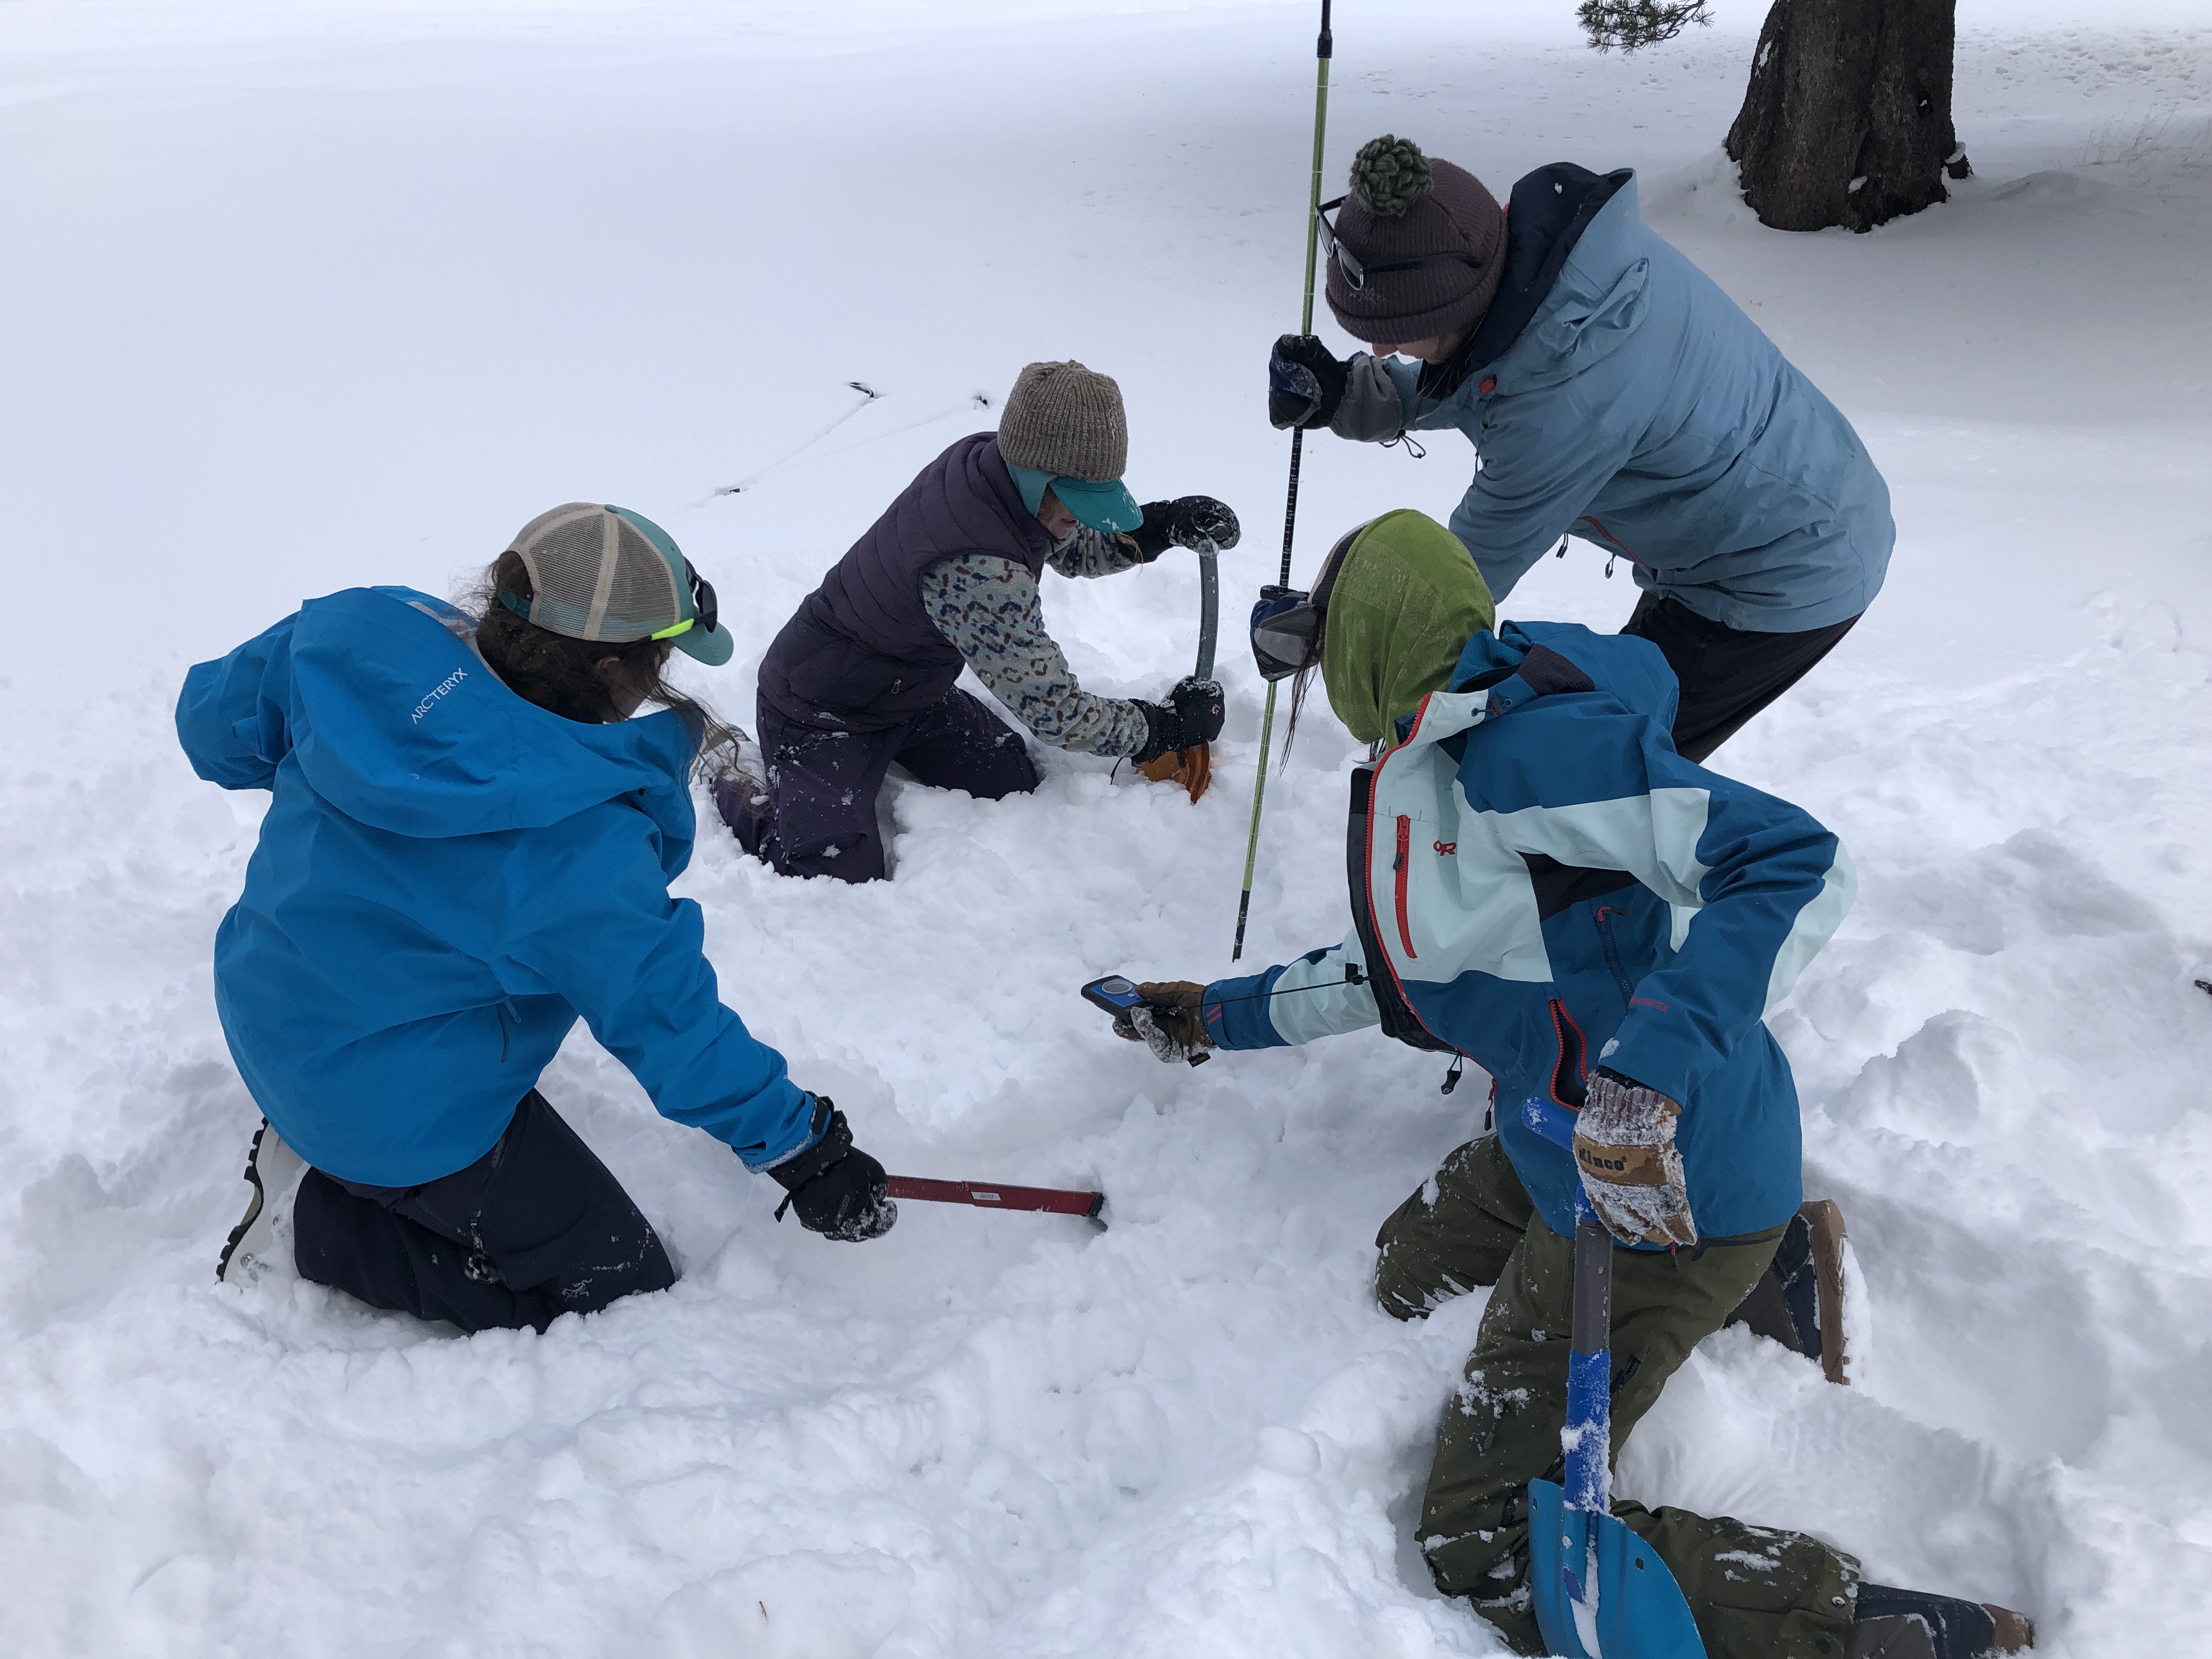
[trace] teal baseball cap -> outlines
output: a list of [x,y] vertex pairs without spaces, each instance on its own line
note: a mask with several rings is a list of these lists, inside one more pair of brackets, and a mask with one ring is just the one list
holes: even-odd
[[719,625],[717,597],[665,530],[641,514],[610,504],[571,502],[543,514],[524,526],[508,549],[520,556],[532,582],[531,598],[501,591],[500,602],[534,624],[569,637],[621,645],[647,638],[671,640],[677,648],[707,665],[721,666],[734,654],[734,638]]
[[1040,508],[1048,487],[1083,525],[1108,534],[1135,531],[1144,520],[1141,509],[1120,478],[1094,482],[1006,462],[1028,509],[1035,514]]

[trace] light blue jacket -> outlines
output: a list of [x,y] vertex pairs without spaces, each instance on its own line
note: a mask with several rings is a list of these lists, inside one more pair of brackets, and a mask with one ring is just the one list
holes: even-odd
[[1578,1109],[1589,1070],[1601,1064],[1673,1097],[1692,1215],[1702,1237],[1735,1237],[1786,1222],[1800,1203],[1800,1110],[1789,1063],[1763,1022],[1846,914],[1856,885],[1839,841],[1801,809],[1682,759],[1671,746],[1676,684],[1656,647],[1643,639],[1533,621],[1472,637],[1446,690],[1426,698],[1405,742],[1355,775],[1353,930],[1345,942],[1261,975],[1210,984],[1203,1005],[1210,1034],[1223,1048],[1270,1048],[1395,1019],[1405,1010],[1416,1041],[1462,1051],[1492,1075],[1503,1146],[1548,1225],[1571,1236],[1577,1171],[1570,1154],[1522,1127],[1518,1107],[1532,1096]]
[[191,669],[176,710],[179,738],[198,775],[228,788],[272,791],[244,890],[216,937],[216,1008],[241,1077],[267,1118],[310,1164],[343,1180],[411,1186],[459,1170],[489,1150],[580,1015],[641,1083],[662,1114],[724,1139],[754,1169],[781,1161],[810,1139],[808,1097],[718,998],[696,904],[670,898],[666,884],[687,866],[694,839],[688,733],[672,712],[603,726],[572,722],[519,697],[475,653],[468,618],[441,600],[391,587],[348,590],[315,601],[224,658]]
[[1566,533],[1592,540],[1630,562],[1637,584],[1733,629],[1780,633],[1825,627],[1860,615],[1881,588],[1895,537],[1887,486],[1849,422],[1715,283],[1640,219],[1632,175],[1589,222],[1534,316],[1507,349],[1439,402],[1419,394],[1419,364],[1386,359],[1408,428],[1460,428],[1478,450],[1477,473],[1449,522],[1499,600]]

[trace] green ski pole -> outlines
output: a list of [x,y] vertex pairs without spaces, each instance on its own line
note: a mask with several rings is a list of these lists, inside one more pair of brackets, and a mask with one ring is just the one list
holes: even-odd
[[[1316,83],[1301,333],[1311,332],[1317,245],[1316,217],[1321,197],[1329,65],[1333,52],[1329,0],[1322,0],[1321,27],[1316,42]],[[1279,683],[1270,681],[1267,689],[1232,960],[1241,959],[1252,892]],[[1304,428],[1293,428],[1289,468],[1279,586],[1290,585]]]

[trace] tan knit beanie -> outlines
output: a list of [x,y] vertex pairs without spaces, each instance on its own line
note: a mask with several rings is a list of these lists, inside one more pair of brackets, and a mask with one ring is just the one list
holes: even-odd
[[997,436],[1004,460],[1053,475],[1099,483],[1120,479],[1127,467],[1127,434],[1123,403],[1116,381],[1074,361],[1033,362],[1021,371],[1005,405]]

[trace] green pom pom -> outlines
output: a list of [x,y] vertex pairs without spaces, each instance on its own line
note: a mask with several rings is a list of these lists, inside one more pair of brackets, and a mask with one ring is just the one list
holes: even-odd
[[1400,217],[1434,188],[1430,162],[1413,142],[1386,134],[1363,145],[1355,156],[1351,171],[1351,191],[1359,204],[1371,213],[1381,217]]

